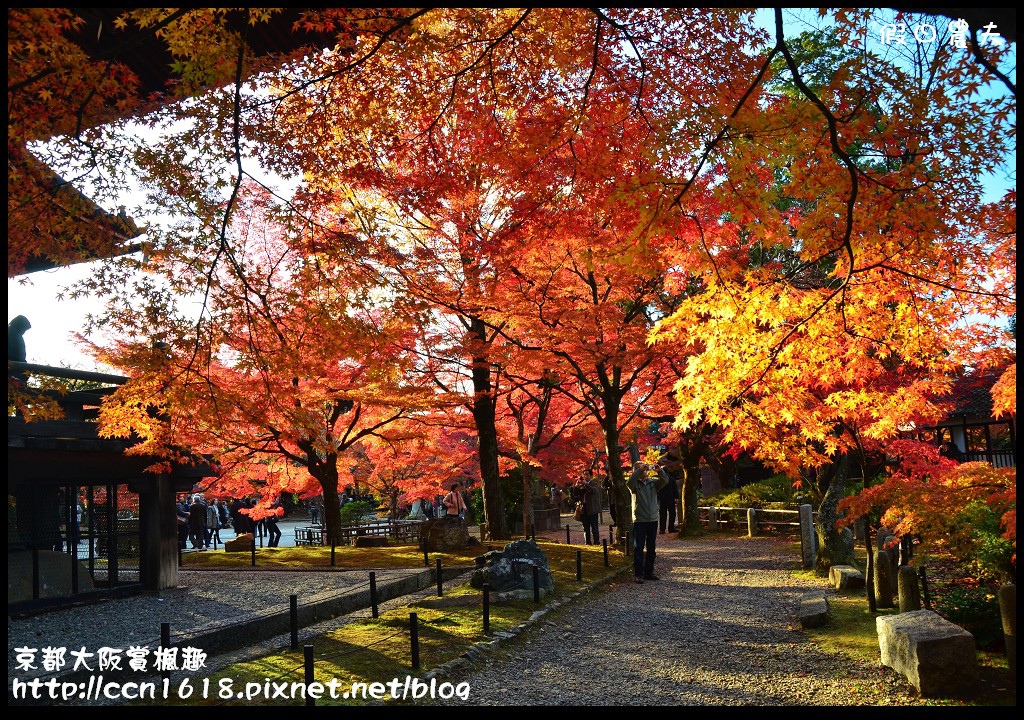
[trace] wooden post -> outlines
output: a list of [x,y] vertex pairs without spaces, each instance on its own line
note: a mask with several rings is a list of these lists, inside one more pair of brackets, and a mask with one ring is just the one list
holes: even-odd
[[290,622],[291,644],[291,650],[295,651],[298,650],[298,622],[297,599],[297,595],[291,593],[290,598]]
[[418,633],[418,616],[416,612],[411,612],[409,617],[410,623],[411,661],[413,671],[420,669]]

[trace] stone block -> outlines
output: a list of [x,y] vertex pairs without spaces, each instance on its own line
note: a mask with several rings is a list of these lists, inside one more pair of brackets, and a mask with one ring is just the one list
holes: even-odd
[[810,592],[803,595],[800,601],[798,612],[798,621],[803,629],[825,626],[828,622],[829,616],[829,610],[827,600],[824,594],[817,592]]
[[1011,675],[1015,678],[1016,636],[1016,589],[1015,584],[1009,583],[1000,586],[997,592],[1002,624],[1006,654]]
[[865,579],[863,573],[853,566],[849,565],[836,565],[830,567],[829,574],[829,579],[834,588],[838,590],[850,590],[861,589],[865,587]]
[[876,617],[876,624],[882,664],[892,668],[904,676],[924,698],[968,695],[977,688],[978,670],[974,637],[961,627],[944,619],[936,612],[929,610],[918,610],[899,614]]
[[896,579],[892,574],[892,569],[889,550],[876,550],[874,556],[874,588],[877,608],[887,609],[895,607],[893,599],[896,592]]
[[494,599],[525,599],[533,597],[533,567],[538,568],[538,588],[542,594],[553,591],[555,586],[546,554],[533,540],[523,539],[507,544],[502,551],[491,551],[476,558],[477,569],[471,574],[470,585],[475,588],[481,588],[486,582],[495,594]]
[[922,609],[920,587],[917,572],[915,568],[908,566],[900,566],[898,573],[897,581],[898,589],[898,606],[901,613],[919,610]]

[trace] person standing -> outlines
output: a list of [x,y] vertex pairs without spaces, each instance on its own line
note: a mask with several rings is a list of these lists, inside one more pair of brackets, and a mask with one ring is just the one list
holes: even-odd
[[[217,507],[219,516],[219,529],[230,527],[230,513],[229,513],[226,500],[222,500],[217,503]],[[218,530],[218,540],[220,539]]]
[[186,500],[183,496],[176,503],[177,526],[178,532],[178,543],[180,549],[186,549],[188,545],[190,512]]
[[309,505],[312,525],[322,525],[324,516],[324,506],[323,495],[321,494],[312,498]]
[[603,482],[604,491],[608,501],[609,509],[609,513],[611,520],[611,524],[616,524],[616,516],[617,512],[616,503],[616,495],[613,482],[610,476],[606,474],[604,477]]
[[266,517],[264,521],[268,539],[268,547],[278,547],[282,534],[278,524],[280,516],[283,515],[283,507],[279,497],[270,507],[271,514]]
[[642,584],[647,580],[654,581],[659,579],[654,573],[655,553],[658,519],[658,493],[669,481],[667,474],[658,464],[639,460],[634,465],[626,485],[632,496],[633,539],[634,545],[634,578],[636,583]]
[[676,511],[680,493],[676,479],[670,477],[670,481],[658,492],[659,510],[659,534],[665,534],[666,530],[671,533],[676,531]]
[[582,515],[581,519],[585,536],[586,545],[599,544],[599,517],[602,507],[601,488],[589,469],[577,482],[575,487],[577,500],[582,503]]
[[465,502],[459,488],[459,483],[452,483],[450,487],[450,492],[442,499],[442,504],[446,511],[445,516],[450,520],[462,518],[465,511]]
[[189,509],[189,534],[193,550],[203,550],[205,546],[206,514],[206,508],[204,504],[200,502],[201,495],[197,494],[192,497],[192,499]]
[[222,542],[219,533],[221,523],[220,518],[220,513],[218,500],[214,498],[210,502],[207,507],[207,512],[206,549],[211,548],[211,542],[214,546]]

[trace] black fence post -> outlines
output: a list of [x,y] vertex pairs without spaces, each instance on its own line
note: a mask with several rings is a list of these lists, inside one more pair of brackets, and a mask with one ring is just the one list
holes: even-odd
[[566,544],[571,544],[570,529],[570,525],[566,524],[565,528],[566,534]]
[[315,707],[315,700],[310,694],[309,689],[314,681],[314,653],[312,644],[308,644],[304,646],[304,680],[306,688],[306,696],[305,707]]
[[441,597],[443,593],[443,585],[442,562],[440,557],[435,557],[437,589],[437,596]]
[[[78,528],[77,521],[73,521],[71,526],[74,528],[74,538],[68,542],[73,542],[71,552],[71,576],[72,594],[77,595],[80,591],[79,566],[78,557]],[[180,549],[179,551],[179,568],[180,566]]]
[[336,538],[332,537],[331,542],[330,564],[333,568],[336,564]]
[[297,598],[297,594],[290,594],[290,621],[291,643],[291,650],[296,651],[298,648],[298,621]]
[[577,549],[576,554],[576,581],[582,581],[582,550]]
[[32,599],[37,601],[40,597],[40,568],[39,551],[38,547],[33,547],[31,551],[32,571]]
[[424,567],[429,567],[429,563],[428,550],[425,545],[423,549]]
[[490,608],[489,593],[490,587],[488,583],[484,583],[482,587],[483,595],[483,631],[485,635],[490,634],[490,621],[489,614]]
[[251,548],[251,566],[256,568],[256,545],[255,536],[253,537]]
[[377,589],[376,582],[376,576],[374,571],[369,571],[370,592],[372,615],[373,618],[378,618],[379,614],[378,607]]
[[608,545],[608,541],[603,539],[602,543],[603,547],[603,556],[605,568],[609,566]]
[[412,670],[420,670],[418,631],[418,616],[416,612],[410,612],[409,618],[410,622],[411,659]]
[[539,569],[535,564],[532,568],[533,584],[534,600],[535,604],[540,602],[539,570]]

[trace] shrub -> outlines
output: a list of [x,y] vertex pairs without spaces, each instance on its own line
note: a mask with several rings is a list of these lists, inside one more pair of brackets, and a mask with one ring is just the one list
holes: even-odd
[[980,649],[993,650],[999,647],[1003,639],[1001,617],[996,594],[989,588],[978,586],[955,585],[949,587],[936,599],[935,610],[948,620],[962,627],[974,636],[976,646]]
[[984,581],[1006,581],[1015,579],[1015,549],[1014,544],[1001,536],[1000,515],[983,502],[975,502],[964,508],[957,516],[953,526],[965,529],[966,541],[954,544],[950,549],[964,565],[970,567],[977,579]]
[[352,523],[361,521],[365,515],[371,514],[375,514],[378,505],[375,502],[362,500],[350,502],[342,506],[340,513],[341,523]]
[[706,498],[706,504],[714,506],[733,507],[749,507],[762,508],[771,503],[800,504],[812,502],[813,497],[811,492],[805,489],[795,489],[791,478],[781,474]]

